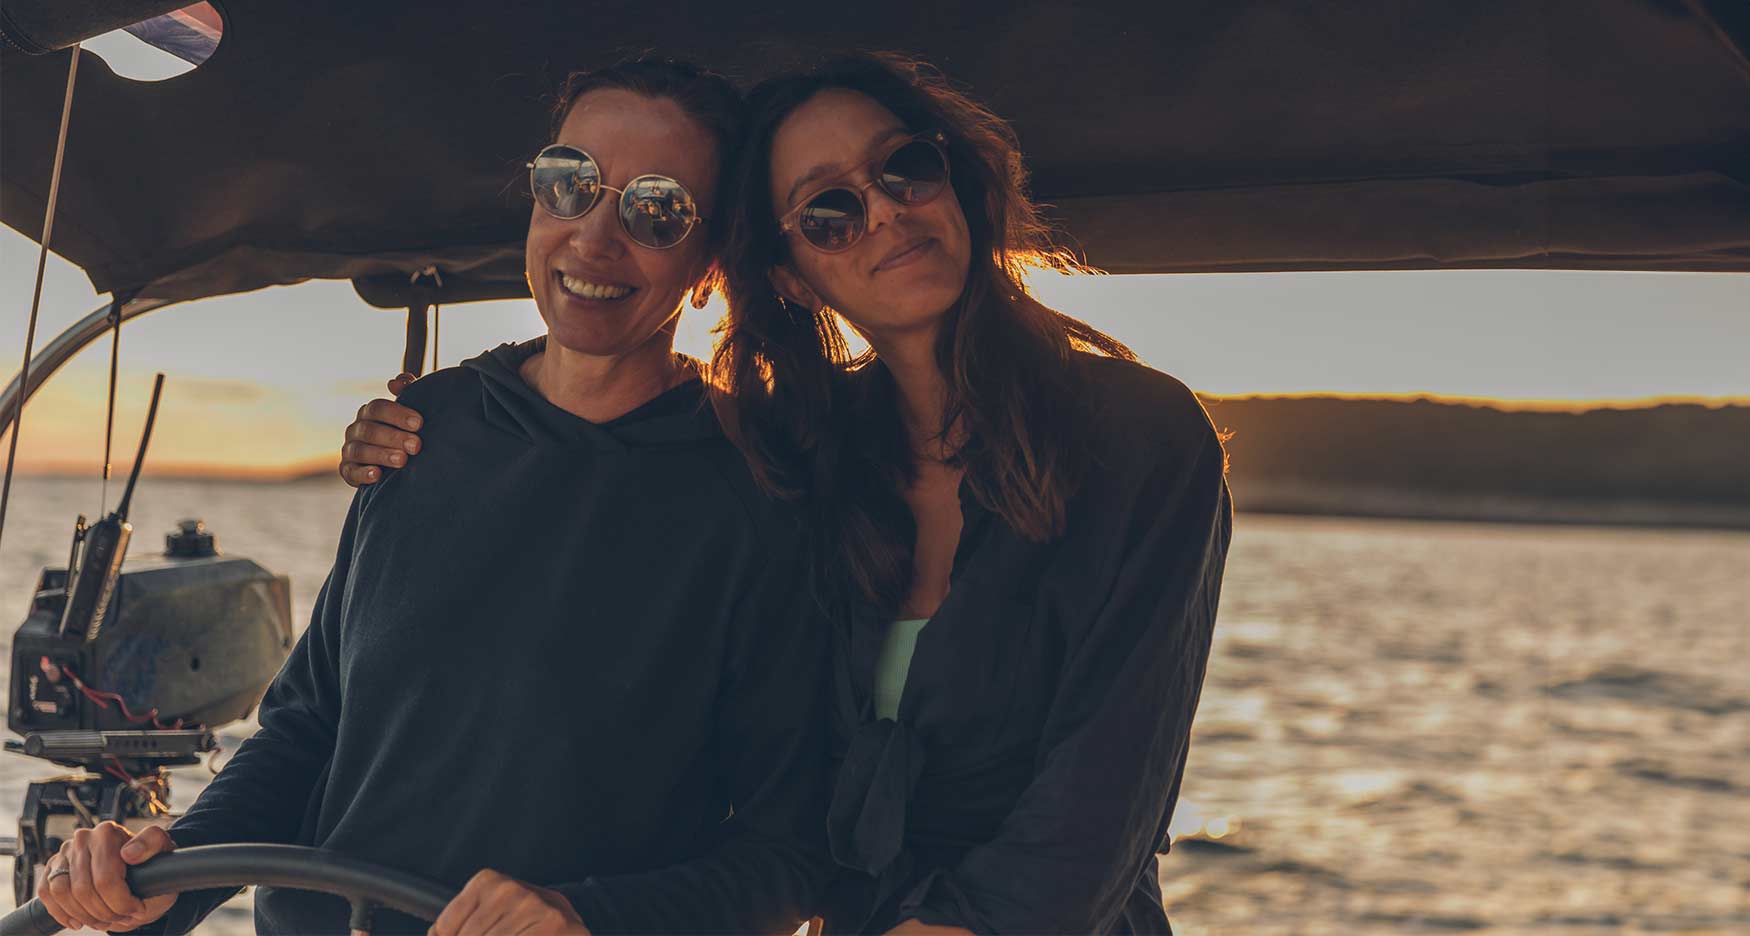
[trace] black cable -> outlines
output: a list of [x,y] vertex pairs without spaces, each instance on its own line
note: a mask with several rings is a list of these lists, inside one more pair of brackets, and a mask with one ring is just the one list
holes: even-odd
[[102,469],[102,493],[98,517],[102,516],[107,508],[107,488],[112,472],[112,446],[119,354],[119,332],[121,321],[121,313],[120,302],[112,303],[110,317],[112,329],[112,349],[110,363],[106,417],[105,445]]

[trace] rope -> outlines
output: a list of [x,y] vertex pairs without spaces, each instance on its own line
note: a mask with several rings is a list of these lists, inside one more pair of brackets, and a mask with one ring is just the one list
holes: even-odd
[[38,319],[43,281],[61,177],[77,69],[81,53],[79,44],[71,46],[70,62],[40,245],[33,296],[19,381],[18,409],[14,417],[3,484],[0,484],[0,541],[3,536],[11,486],[16,462],[17,443],[22,429],[22,414],[29,391],[29,367]]

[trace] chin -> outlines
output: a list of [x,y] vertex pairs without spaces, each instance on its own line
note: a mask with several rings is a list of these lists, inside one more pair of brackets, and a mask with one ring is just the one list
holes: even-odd
[[660,339],[663,323],[659,322],[647,329],[628,329],[629,322],[588,316],[573,316],[562,314],[548,321],[548,342],[572,352],[597,357],[615,357],[628,354]]
[[964,290],[964,282],[957,280],[951,282],[942,282],[920,285],[912,291],[907,301],[895,306],[906,311],[901,314],[908,324],[923,325],[941,321],[960,300]]
[[958,302],[966,287],[969,275],[968,265],[945,257],[940,262],[918,266],[915,272],[904,270],[893,271],[897,273],[912,272],[895,284],[895,292],[904,297],[902,306],[913,309],[928,308],[940,314]]
[[606,357],[622,355],[638,347],[641,342],[620,334],[604,334],[597,330],[584,327],[557,325],[548,328],[548,342],[575,353],[598,357]]

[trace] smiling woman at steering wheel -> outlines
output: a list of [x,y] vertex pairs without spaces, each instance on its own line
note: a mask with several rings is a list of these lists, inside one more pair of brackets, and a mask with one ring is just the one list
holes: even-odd
[[[807,616],[794,584],[801,568],[798,522],[759,492],[742,458],[717,426],[694,365],[671,351],[676,320],[689,291],[698,299],[715,275],[720,178],[740,125],[740,98],[726,81],[685,65],[644,60],[577,77],[563,99],[550,143],[531,161],[527,276],[548,335],[491,351],[408,388],[431,449],[356,494],[311,624],[260,705],[260,727],[180,821],[130,840],[118,825],[79,832],[52,861],[41,899],[58,921],[71,926],[185,932],[231,892],[205,890],[144,904],[125,889],[123,863],[176,846],[253,841],[314,846],[463,888],[436,921],[435,932],[789,932],[812,908],[823,871],[824,728],[819,697],[827,630]],[[346,931],[346,902],[307,891],[263,887],[256,897],[257,930],[268,934]],[[385,912],[377,932],[426,932],[427,923]],[[418,172],[417,152],[400,162]]]

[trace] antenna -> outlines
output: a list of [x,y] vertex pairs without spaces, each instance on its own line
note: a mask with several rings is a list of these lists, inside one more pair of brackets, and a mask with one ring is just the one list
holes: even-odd
[[153,391],[140,444],[130,476],[114,516],[125,523],[128,514],[132,496],[143,464],[152,432],[164,382],[164,373],[158,373],[155,378]]
[[134,490],[144,463],[161,396],[164,375],[160,372],[156,377],[139,448],[130,476],[117,509],[84,532],[84,543],[77,571],[69,570],[68,598],[59,627],[62,635],[83,634],[87,644],[96,640],[106,619],[119,579],[122,564],[133,529],[126,520]]

